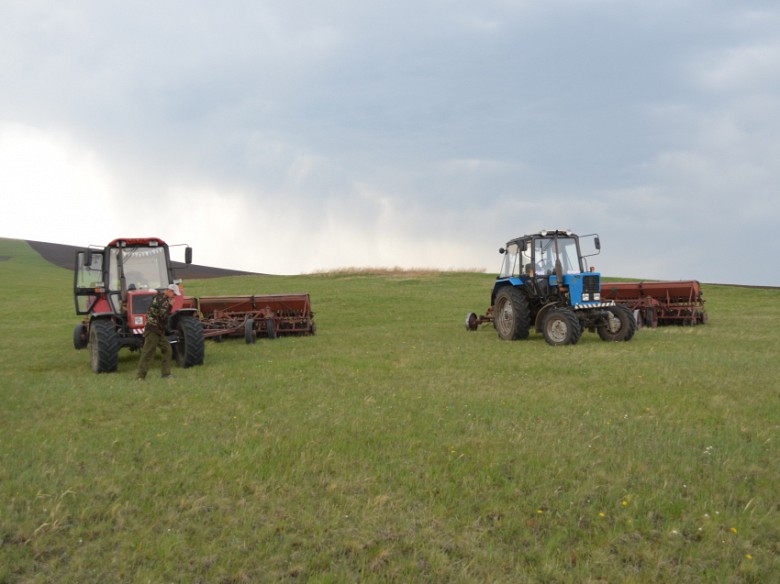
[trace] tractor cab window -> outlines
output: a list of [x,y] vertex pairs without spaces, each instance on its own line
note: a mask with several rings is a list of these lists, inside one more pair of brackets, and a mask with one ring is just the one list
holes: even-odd
[[166,263],[165,249],[161,247],[154,248],[138,247],[139,248],[111,249],[111,262],[109,268],[109,274],[110,290],[115,291],[121,290],[119,267],[118,262],[121,254],[123,265],[126,285],[128,290],[151,290],[165,287],[170,283]]
[[562,237],[557,239],[557,256],[556,253],[556,239],[553,238],[545,239],[540,238],[535,240],[534,247],[534,257],[537,275],[550,275],[555,273],[556,258],[560,260],[562,269],[564,274],[576,274],[581,272],[577,243],[575,238]]
[[555,265],[555,247],[554,240],[550,239],[540,239],[534,240],[534,252],[535,272],[537,276],[548,275],[554,273]]
[[519,275],[520,265],[520,250],[518,244],[508,244],[504,256],[501,272],[499,277],[502,278],[515,277]]
[[582,271],[580,266],[577,242],[574,238],[563,238],[558,240],[559,257],[562,265],[563,273],[568,274],[577,274]]
[[77,256],[76,281],[76,288],[93,289],[102,283],[102,278],[103,256],[98,253],[89,254],[90,264],[86,264],[87,254],[81,251]]
[[[96,300],[96,288],[103,287],[103,255],[97,252],[89,253],[81,251],[77,253],[75,273],[75,281],[74,288],[77,314],[87,314],[93,304]],[[89,258],[90,263],[86,263]]]

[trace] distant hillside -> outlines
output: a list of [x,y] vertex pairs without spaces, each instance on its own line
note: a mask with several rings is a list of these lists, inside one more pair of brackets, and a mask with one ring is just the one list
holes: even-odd
[[[68,245],[58,244],[27,240],[27,243],[47,261],[53,264],[71,271],[73,268],[76,251],[83,248]],[[203,279],[229,276],[248,275],[262,275],[254,272],[217,268],[193,264],[187,267],[182,262],[172,262],[174,268],[180,269],[186,267],[186,275],[188,279]]]

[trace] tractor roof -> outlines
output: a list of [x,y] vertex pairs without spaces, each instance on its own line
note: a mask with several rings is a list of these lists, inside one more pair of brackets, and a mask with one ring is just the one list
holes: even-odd
[[116,247],[139,246],[147,246],[151,247],[164,246],[166,245],[164,241],[158,238],[117,238],[110,242],[107,247]]
[[524,235],[513,239],[509,241],[509,243],[516,242],[533,238],[541,238],[557,236],[560,237],[578,237],[570,230],[542,230],[536,233]]

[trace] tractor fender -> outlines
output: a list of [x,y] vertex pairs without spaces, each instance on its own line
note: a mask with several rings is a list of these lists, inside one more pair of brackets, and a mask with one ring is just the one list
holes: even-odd
[[183,316],[192,316],[196,318],[198,316],[196,308],[183,308],[171,314],[169,328],[175,329],[178,324],[179,318]]
[[550,310],[560,307],[560,304],[556,302],[550,302],[541,307],[537,313],[535,317],[534,325],[536,332],[541,333],[542,331],[542,323],[545,316]]
[[115,315],[111,312],[99,312],[90,314],[89,322],[88,326],[91,326],[92,323],[98,320],[112,320]]
[[506,287],[521,287],[525,284],[520,278],[514,277],[506,278],[497,279],[493,287],[491,295],[491,307],[494,306],[497,295]]

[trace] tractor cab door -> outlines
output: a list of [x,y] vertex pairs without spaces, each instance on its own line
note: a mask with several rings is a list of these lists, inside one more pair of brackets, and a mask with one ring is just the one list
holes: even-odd
[[92,312],[95,304],[98,300],[100,291],[106,289],[103,280],[103,261],[104,257],[101,252],[91,252],[86,250],[77,252],[74,273],[74,291],[76,314],[83,315]]

